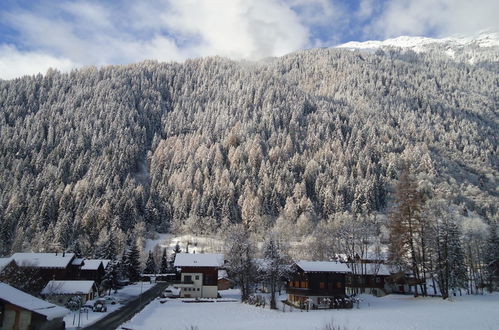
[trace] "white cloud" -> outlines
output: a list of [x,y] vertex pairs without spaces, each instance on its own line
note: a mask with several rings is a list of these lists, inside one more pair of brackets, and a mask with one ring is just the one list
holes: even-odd
[[390,37],[404,35],[425,35],[429,33],[437,34],[439,36],[448,36],[453,34],[466,33],[474,33],[483,29],[499,29],[499,21],[496,14],[499,13],[499,2],[496,0],[477,0],[473,1],[465,0],[389,0],[385,5],[381,15],[365,30],[371,35],[376,35],[380,37]]
[[[0,71],[0,78],[11,77],[35,71],[45,71],[49,65],[60,69],[80,65],[99,65],[129,63],[150,59],[181,61],[190,57],[220,55],[238,59],[242,58],[255,59],[270,56],[278,56],[307,47],[329,46],[344,41],[344,36],[357,37],[362,30],[368,39],[413,34],[427,35],[431,33],[442,36],[460,32],[472,32],[489,27],[499,29],[499,21],[495,18],[499,10],[499,2],[495,0],[388,0],[381,6],[377,0],[358,0],[358,5],[350,6],[339,0],[120,0],[113,2],[88,0],[62,1],[41,0],[40,4],[27,9],[13,9],[8,12],[0,12],[0,20],[18,33],[19,37],[14,47],[0,44],[2,63],[28,63],[16,65]],[[34,69],[35,64],[40,66],[39,70]]]
[[62,71],[69,71],[79,65],[66,58],[59,58],[40,52],[22,52],[18,50],[13,46],[9,45],[2,45],[0,48],[0,79],[11,79],[25,75],[31,75],[40,73],[44,74],[49,68],[57,68]]
[[236,58],[247,58],[254,59],[269,56],[276,56],[285,54],[305,46],[308,40],[308,29],[301,24],[297,14],[282,2],[271,0],[212,0],[208,1],[198,0],[169,0],[170,11],[164,13],[161,17],[164,24],[169,30],[186,39],[200,39],[198,44],[188,47],[188,53],[193,56],[210,55],[216,54]]

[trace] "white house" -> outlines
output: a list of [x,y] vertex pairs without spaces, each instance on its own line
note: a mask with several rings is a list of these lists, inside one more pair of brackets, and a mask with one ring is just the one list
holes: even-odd
[[77,296],[81,297],[81,303],[84,304],[88,300],[93,300],[97,292],[96,286],[94,281],[84,280],[52,280],[44,288],[41,293],[47,300],[56,304],[64,306],[70,298]]
[[177,253],[175,259],[174,266],[181,271],[181,281],[175,285],[181,289],[180,294],[181,297],[190,298],[214,298],[218,297],[218,271],[224,264],[224,254],[199,254]]

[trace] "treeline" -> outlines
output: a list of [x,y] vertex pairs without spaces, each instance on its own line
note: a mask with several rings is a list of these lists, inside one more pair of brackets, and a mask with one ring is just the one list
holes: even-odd
[[123,250],[131,234],[137,237],[150,230],[208,234],[223,230],[235,223],[245,223],[251,232],[262,236],[273,227],[296,237],[312,235],[316,228],[340,218],[358,219],[388,212],[393,184],[408,163],[424,190],[448,189],[447,201],[477,217],[485,226],[497,220],[497,84],[497,66],[469,65],[427,55],[417,55],[398,52],[369,54],[342,50],[321,49],[301,52],[256,63],[236,62],[220,58],[196,59],[183,64],[147,62],[134,65],[84,69],[65,74],[50,70],[47,74],[0,82],[0,254],[31,249],[39,251],[70,249],[78,242],[85,255],[94,255],[113,234]]

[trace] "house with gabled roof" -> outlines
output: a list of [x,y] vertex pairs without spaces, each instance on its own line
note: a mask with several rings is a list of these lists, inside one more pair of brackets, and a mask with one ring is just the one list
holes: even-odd
[[51,280],[44,288],[41,292],[42,296],[49,301],[58,305],[65,306],[69,300],[75,297],[79,297],[82,305],[88,300],[92,300],[97,294],[97,288],[95,282],[90,280]]
[[351,270],[343,263],[331,261],[297,261],[291,266],[292,272],[287,284],[288,301],[300,308],[352,308],[351,302],[347,298],[345,289],[346,283],[346,276],[351,274]]
[[104,276],[106,271],[106,269],[109,264],[111,260],[105,259],[84,259],[82,264],[80,268],[80,275],[81,279],[92,280],[99,284]]
[[0,329],[51,329],[56,330],[61,329],[65,329],[65,325],[63,319],[70,311],[65,308],[60,307],[48,302],[28,294],[4,283],[0,282]]
[[53,279],[63,280],[72,277],[73,270],[72,268],[78,267],[71,264],[75,258],[75,253],[56,252],[54,253],[14,253],[11,257],[20,268],[28,268],[35,269],[41,280],[44,284]]
[[181,273],[181,280],[174,285],[180,289],[180,296],[187,298],[218,298],[218,270],[224,266],[224,254],[200,254],[178,253],[177,252],[174,263],[174,267]]

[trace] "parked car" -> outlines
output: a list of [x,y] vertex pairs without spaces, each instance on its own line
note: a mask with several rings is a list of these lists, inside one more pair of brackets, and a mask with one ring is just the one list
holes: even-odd
[[169,286],[162,292],[161,297],[164,298],[168,298],[179,297],[180,293],[180,291],[179,289],[172,286]]
[[93,310],[95,312],[107,312],[107,308],[103,299],[99,299],[94,303]]
[[118,303],[118,300],[114,297],[108,296],[104,296],[106,297],[101,298],[101,300],[104,300],[105,304],[108,305],[110,304],[113,305]]

